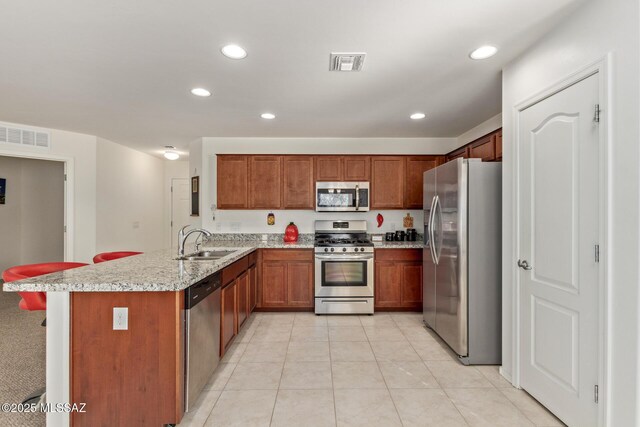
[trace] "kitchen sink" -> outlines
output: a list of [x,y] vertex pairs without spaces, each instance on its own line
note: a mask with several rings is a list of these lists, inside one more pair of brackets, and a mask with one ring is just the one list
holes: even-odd
[[235,252],[234,250],[216,250],[210,251],[205,250],[185,255],[181,257],[177,258],[178,260],[197,261],[204,261],[217,260],[224,257],[229,255]]

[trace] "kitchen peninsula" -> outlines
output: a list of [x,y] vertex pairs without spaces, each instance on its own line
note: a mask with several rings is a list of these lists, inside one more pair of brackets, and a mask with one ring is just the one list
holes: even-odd
[[[307,264],[313,273],[312,253],[314,244],[310,236],[302,235],[298,243],[283,243],[279,234],[264,241],[253,235],[238,235],[232,240],[214,240],[204,243],[202,249],[233,252],[215,261],[178,261],[173,250],[162,250],[15,282],[4,284],[4,291],[47,291],[47,401],[52,402],[82,402],[87,404],[85,413],[47,413],[47,426],[150,425],[179,424],[184,411],[184,289],[218,272],[222,272],[223,290],[221,353],[225,350],[254,308],[261,310],[313,310],[313,279],[297,281],[290,286],[296,286],[295,295],[308,295],[310,304],[295,304],[277,308],[263,307],[261,265],[263,257],[280,260],[267,262]],[[414,242],[376,243],[376,250],[406,250],[421,251],[422,241]],[[114,330],[114,307],[128,307],[127,330]],[[192,245],[186,252],[195,251]]]

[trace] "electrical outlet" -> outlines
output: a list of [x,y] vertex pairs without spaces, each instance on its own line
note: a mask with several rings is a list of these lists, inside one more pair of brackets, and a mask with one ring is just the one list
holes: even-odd
[[113,330],[128,330],[128,307],[113,307]]

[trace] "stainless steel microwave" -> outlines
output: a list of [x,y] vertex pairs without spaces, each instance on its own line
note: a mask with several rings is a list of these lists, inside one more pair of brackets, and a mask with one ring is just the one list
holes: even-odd
[[369,186],[369,182],[316,182],[316,211],[323,212],[370,211],[369,197],[370,195]]

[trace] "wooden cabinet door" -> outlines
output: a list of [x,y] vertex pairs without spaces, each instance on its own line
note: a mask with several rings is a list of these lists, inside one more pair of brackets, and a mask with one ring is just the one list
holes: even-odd
[[489,135],[481,139],[471,145],[470,150],[469,157],[474,158],[479,158],[485,161],[491,161],[495,160],[495,140],[494,135]]
[[248,156],[220,155],[217,158],[217,204],[219,209],[245,209],[249,207],[248,202],[248,179],[249,175]]
[[405,158],[396,156],[374,156],[371,161],[372,176],[371,191],[371,207],[375,209],[401,209],[404,205]]
[[301,307],[310,308],[314,307],[313,263],[309,262],[289,262],[287,265],[287,305],[291,307]]
[[440,164],[440,157],[436,156],[411,156],[406,158],[405,185],[405,208],[410,209],[423,209],[423,173],[428,170],[435,168]]
[[253,209],[279,209],[282,204],[281,190],[282,188],[282,156],[250,156],[249,165],[250,178],[249,187],[249,207]]
[[237,332],[236,325],[236,282],[234,282],[222,289],[221,298],[221,346],[221,356],[223,355],[231,341]]
[[315,156],[315,175],[316,181],[342,181],[344,176],[343,169],[343,164],[342,157],[338,156]]
[[446,156],[446,160],[447,162],[458,158],[469,158],[469,147],[465,146],[464,146],[450,153]]
[[278,261],[265,261],[262,265],[262,303],[261,307],[279,307],[286,306],[287,302],[287,266],[286,262]]
[[314,170],[313,166],[314,164],[313,157],[309,156],[283,156],[283,179],[284,183],[283,192],[283,207],[286,209],[314,209],[315,205]]
[[248,271],[249,275],[249,311],[251,312],[255,309],[257,305],[258,295],[257,269],[255,265],[250,267]]
[[402,273],[397,262],[388,262],[375,262],[375,308],[395,308],[401,306],[401,287]]
[[495,156],[497,161],[501,161],[502,159],[502,151],[503,147],[502,134],[502,130],[499,130],[495,135]]
[[371,158],[368,156],[347,156],[343,158],[344,181],[362,181],[366,182],[370,181]]
[[400,267],[402,274],[401,299],[401,303],[403,307],[418,309],[422,309],[422,304],[423,298],[422,294],[423,286],[423,267],[421,262],[405,262]]
[[237,330],[239,330],[243,323],[248,318],[249,310],[249,276],[248,272],[244,272],[242,275],[237,278],[237,292],[237,305],[236,303],[237,311]]

